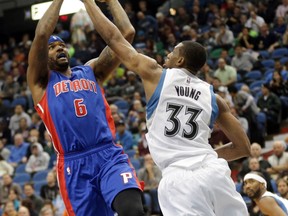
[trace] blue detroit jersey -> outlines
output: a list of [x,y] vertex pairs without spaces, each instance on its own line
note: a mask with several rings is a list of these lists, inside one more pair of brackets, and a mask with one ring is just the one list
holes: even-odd
[[64,155],[71,152],[86,150],[112,143],[115,130],[109,107],[96,80],[92,69],[88,66],[79,66],[72,68],[72,77],[67,77],[62,74],[51,71],[47,88],[44,96],[36,107],[37,111],[42,118],[52,138],[54,146],[57,152]]

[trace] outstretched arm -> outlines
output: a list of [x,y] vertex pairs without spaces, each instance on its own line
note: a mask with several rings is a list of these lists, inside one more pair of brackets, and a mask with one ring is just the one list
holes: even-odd
[[31,91],[34,102],[35,105],[39,102],[43,95],[48,82],[48,72],[49,74],[48,65],[48,40],[54,30],[58,20],[60,10],[63,0],[54,0],[38,23],[35,32],[35,36],[33,40],[29,54],[28,60],[27,79],[29,87]]
[[229,139],[231,142],[220,147],[215,149],[215,150],[220,158],[223,158],[229,161],[235,160],[240,158],[249,156],[250,154],[250,142],[247,136],[240,123],[232,114],[228,106],[224,100],[219,96],[217,95],[216,97],[219,110],[219,115],[216,121],[221,129]]
[[93,23],[96,30],[100,35],[106,43],[116,54],[121,61],[128,69],[133,71],[137,73],[141,77],[145,90],[147,102],[156,88],[161,76],[162,71],[162,67],[153,59],[147,56],[143,55],[139,53],[133,48],[131,44],[126,41],[116,26],[106,18],[99,8],[94,2],[93,0],[83,0],[87,11]]
[[[105,81],[106,79],[110,74],[112,72],[119,66],[120,62],[115,53],[107,46],[104,49],[101,53],[99,57],[95,59],[93,59],[86,63],[86,65],[90,65],[93,69],[96,77],[99,81]],[[106,2],[111,13],[113,17],[115,25],[116,25],[126,40],[131,43],[133,41],[135,33],[135,30],[130,22],[130,21],[127,15],[118,0],[97,0],[101,2]],[[95,19],[92,19],[92,22],[95,22]]]

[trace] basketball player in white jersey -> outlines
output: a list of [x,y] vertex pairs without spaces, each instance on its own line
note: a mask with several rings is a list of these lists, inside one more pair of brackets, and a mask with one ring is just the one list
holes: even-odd
[[256,204],[264,215],[271,216],[287,216],[288,214],[288,200],[285,199],[277,195],[266,190],[267,184],[266,180],[264,178],[261,173],[257,172],[251,172],[247,174],[246,174],[244,178],[244,191],[248,196],[249,197],[254,200]]
[[[95,28],[113,51],[127,68],[137,73],[141,78],[144,86],[147,103],[147,121],[148,131],[147,138],[150,151],[155,162],[163,172],[163,177],[159,186],[159,200],[162,212],[166,216],[231,216],[247,216],[248,212],[245,204],[240,194],[236,192],[235,185],[230,176],[230,170],[226,162],[247,156],[250,156],[250,143],[238,120],[232,115],[226,103],[219,97],[214,95],[212,88],[208,83],[202,81],[195,76],[196,72],[206,63],[206,51],[200,44],[189,41],[185,41],[177,45],[172,52],[168,55],[163,69],[155,60],[136,51],[122,36],[117,27],[106,18],[93,0],[83,0],[87,11],[94,23]],[[207,141],[215,121],[232,142],[214,151]]]

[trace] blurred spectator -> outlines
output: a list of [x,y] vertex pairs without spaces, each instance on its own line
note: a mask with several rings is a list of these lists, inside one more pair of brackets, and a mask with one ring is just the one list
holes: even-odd
[[131,2],[127,1],[126,2],[125,0],[124,5],[123,7],[125,11],[128,16],[129,19],[133,26],[137,25],[136,24],[136,20],[135,11],[133,9]]
[[142,12],[146,15],[152,15],[152,11],[151,13],[150,8],[148,8],[148,5],[146,0],[139,0],[138,3],[138,10]]
[[245,117],[241,117],[239,116],[237,111],[234,107],[230,107],[230,108],[232,115],[238,119],[241,125],[246,133],[249,134],[249,125],[247,119]]
[[276,70],[273,72],[272,79],[269,84],[269,89],[279,97],[282,96],[288,96],[288,82],[284,80],[282,76],[281,71],[277,70]]
[[[40,216],[42,213],[42,216],[57,216],[55,214],[55,207],[51,200],[47,199],[43,201],[44,203],[42,208],[40,212]],[[47,210],[48,209],[52,210],[51,211],[51,212]],[[52,211],[52,215],[51,213]],[[46,210],[43,210],[44,209]],[[46,214],[47,212],[47,215]]]
[[288,11],[288,0],[282,0],[282,4],[278,5],[278,6],[276,10],[276,17],[285,17]]
[[14,172],[14,167],[7,162],[2,156],[1,154],[0,157],[0,177],[1,179],[3,175],[7,173],[12,176]]
[[43,207],[40,212],[39,215],[40,216],[54,216],[53,210],[51,208],[47,207]]
[[257,11],[258,15],[264,18],[265,22],[269,24],[273,23],[275,16],[275,10],[277,6],[279,3],[279,1],[258,1],[256,7],[257,7]]
[[14,109],[14,116],[13,114],[10,120],[9,127],[9,128],[11,131],[11,132],[12,137],[19,128],[19,123],[21,118],[26,118],[28,127],[30,126],[32,121],[30,116],[24,111],[23,106],[19,104],[20,105],[16,105]]
[[270,52],[274,51],[275,49],[275,48],[279,47],[279,39],[277,35],[273,32],[270,31],[268,26],[265,22],[260,28],[260,33],[258,37],[257,36],[258,50],[267,50]]
[[228,91],[227,87],[221,86],[220,86],[216,92],[220,97],[222,97],[230,108],[234,106],[231,95],[230,94]]
[[127,82],[124,86],[123,84],[121,94],[122,95],[124,99],[125,99],[129,102],[131,102],[133,95],[135,91],[140,92],[140,93],[143,97],[144,93],[144,91],[142,83],[138,80],[136,74],[134,72],[130,71],[128,71],[127,74]]
[[214,76],[212,81],[213,89],[214,93],[217,93],[219,89],[220,86],[222,86],[221,83],[220,79],[218,77]]
[[13,187],[10,191],[8,196],[8,200],[13,202],[15,210],[18,211],[21,203],[21,195],[23,194],[19,194],[17,190],[14,188]]
[[[224,59],[226,63],[226,64],[230,65],[231,63],[231,57],[229,56],[228,49],[224,48],[223,47],[220,54],[220,58]],[[217,64],[219,63],[218,61]]]
[[44,139],[44,132],[46,129],[44,124],[42,120],[37,112],[34,112],[31,116],[31,120],[32,122],[30,126],[30,129],[37,129],[39,132],[39,137],[42,139]]
[[221,82],[221,85],[225,86],[229,86],[234,84],[236,81],[237,77],[237,73],[235,68],[231,66],[226,64],[225,60],[222,58],[221,57],[218,61],[218,69],[215,71],[214,76],[218,78]]
[[266,125],[267,133],[270,134],[274,134],[279,132],[280,128],[279,121],[280,123],[281,117],[281,102],[278,96],[271,92],[270,92],[269,88],[269,84],[263,84],[261,88],[262,95],[258,98],[257,105],[260,109],[260,111],[265,113],[266,117]]
[[138,11],[140,12],[137,12],[137,16],[138,20],[137,25],[137,29],[138,31],[142,31],[144,32],[145,38],[149,38],[149,37],[154,39],[155,41],[157,37],[158,28],[157,21],[154,17],[150,15],[145,15],[142,11]]
[[9,58],[9,54],[5,52],[4,53],[3,52],[1,56],[2,58],[2,63],[3,61],[2,65],[3,63],[3,68],[7,75],[11,70],[12,62],[13,61]]
[[24,193],[27,199],[31,200],[33,207],[33,208],[37,214],[38,216],[40,211],[43,206],[43,202],[42,198],[35,194],[34,186],[33,183],[28,182],[24,184]]
[[240,32],[237,38],[238,42],[241,47],[243,47],[243,49],[252,50],[257,47],[256,41],[254,37],[252,37],[249,33],[249,29],[246,27],[245,26],[242,30],[241,34]]
[[47,176],[46,178],[47,184],[43,185],[40,190],[40,196],[41,196],[43,200],[47,200],[47,199],[52,201],[56,200],[56,198],[59,193],[59,186],[58,188],[56,173],[54,171],[50,171]]
[[126,151],[132,149],[133,149],[134,142],[132,133],[127,129],[124,121],[122,120],[121,120],[114,124],[116,124],[116,137],[115,142],[123,146],[124,151]]
[[249,52],[243,52],[243,50],[242,46],[238,45],[234,48],[235,54],[233,58],[232,57],[231,66],[237,69],[237,74],[239,74],[243,76],[247,73],[251,71],[253,68],[254,62],[255,64],[256,60]]
[[286,199],[288,199],[288,188],[287,175],[286,177],[278,179],[277,182],[277,188],[280,196]]
[[248,94],[248,93],[241,90],[239,90],[234,86],[229,86],[228,89],[229,93],[231,94],[234,105],[239,115],[244,117],[248,120],[250,130],[252,133],[250,134],[250,138],[252,142],[258,142],[260,138],[260,131],[258,131],[256,116],[258,114],[259,110],[252,95]]
[[183,7],[179,7],[178,9],[177,7],[177,12],[174,19],[175,21],[175,25],[180,29],[182,29],[184,25],[189,25],[191,20],[189,14],[188,14],[186,9]]
[[140,137],[138,141],[138,156],[142,157],[143,156],[149,153],[149,148],[148,143],[146,137],[147,129],[146,124],[147,123],[143,122],[141,124],[140,122],[139,129]]
[[173,19],[170,18],[166,16],[161,12],[157,12],[159,13],[156,13],[156,16],[158,28],[158,35],[160,40],[164,40],[165,36],[166,36],[165,29],[168,28],[170,29],[173,34],[174,32],[174,28]]
[[190,11],[188,11],[190,16],[191,21],[189,22],[191,23],[195,23],[200,26],[203,26],[207,24],[207,17],[203,8],[204,7],[199,7],[201,6],[194,3],[193,8],[192,6],[191,14]]
[[64,29],[62,24],[60,23],[58,23],[56,27],[56,35],[60,37],[62,39],[67,42],[68,41],[69,41],[70,36],[70,32]]
[[21,133],[23,137],[23,138],[26,142],[28,141],[29,133],[29,128],[27,123],[27,119],[24,117],[22,117],[19,121],[19,128],[14,132],[17,133]]
[[144,181],[145,186],[144,189],[144,193],[148,194],[151,198],[152,202],[150,203],[153,205],[148,207],[150,208],[152,213],[160,213],[160,209],[158,201],[158,196],[157,191],[160,180],[161,180],[162,176],[160,169],[155,165],[153,160],[150,154],[146,154],[144,157],[144,167],[139,169],[138,173],[138,177],[140,181]]
[[50,157],[48,153],[43,151],[43,148],[41,144],[39,143],[33,143],[31,147],[31,150],[32,154],[29,158],[26,165],[25,170],[28,173],[33,174],[36,172],[43,171],[41,170],[46,170],[48,167],[50,159]]
[[[249,159],[249,172],[253,171],[258,172],[260,172],[263,176],[267,183],[267,190],[271,192],[276,192],[273,189],[272,185],[271,184],[271,178],[269,174],[266,170],[262,169],[258,160],[258,158],[252,158],[254,157],[250,158]],[[248,172],[246,173],[242,173],[243,179],[244,177]]]
[[4,211],[2,216],[16,216],[20,214],[17,214],[17,212],[12,201],[7,201],[7,202],[4,206]]
[[[2,96],[0,96],[0,112],[1,120],[7,117],[9,117],[11,112],[11,107],[10,109],[9,105],[5,104],[5,103],[2,98]],[[1,86],[0,89],[1,91]]]
[[17,167],[20,163],[25,163],[27,162],[27,158],[26,156],[28,147],[29,149],[29,144],[25,142],[24,141],[22,134],[18,133],[19,134],[15,134],[14,139],[14,144],[11,148],[11,152],[13,152],[13,154],[10,154],[9,158],[8,159],[8,163],[10,163],[13,167]]
[[265,20],[260,16],[257,15],[255,10],[252,10],[250,13],[250,17],[245,24],[245,28],[246,27],[254,31],[259,34],[260,32],[260,28],[265,24]]
[[285,33],[287,24],[285,23],[284,18],[285,17],[277,17],[276,20],[275,25],[274,23],[273,29],[272,29],[274,33],[276,33],[278,36],[283,37],[281,36]]
[[44,145],[44,151],[48,153],[50,156],[55,154],[55,152],[51,138],[47,130],[45,130],[44,135],[44,142],[43,147]]
[[221,24],[219,28],[219,32],[215,34],[216,41],[216,45],[222,47],[229,48],[233,46],[234,40],[234,36],[232,31],[223,23],[224,24]]
[[14,81],[13,78],[14,77],[10,74],[7,74],[5,80],[4,84],[3,82],[2,91],[0,93],[0,97],[1,95],[2,99],[6,99],[12,101],[15,95],[20,93],[20,87],[19,83]]
[[21,201],[21,205],[18,211],[18,216],[37,216],[39,215],[35,212],[33,204],[31,200],[29,199],[24,199]]
[[[242,25],[240,20],[241,18],[241,9],[238,5],[234,5],[231,9],[233,11],[232,14],[228,15],[228,19],[226,23],[229,27],[231,31],[232,31],[234,35],[238,35],[241,31],[242,29]],[[230,1],[234,4],[236,2],[232,1]]]
[[20,185],[16,183],[14,183],[12,177],[7,173],[2,176],[2,181],[0,189],[0,200],[2,204],[5,204],[8,199],[10,191],[12,190],[16,190],[17,192],[17,194],[22,194],[22,190]]
[[6,148],[2,139],[0,139],[0,155],[4,160],[8,160],[9,156],[10,156],[11,152],[8,148]]
[[288,27],[285,32],[282,36],[282,45],[287,48],[288,46]]
[[197,75],[201,80],[205,81],[210,84],[212,83],[213,79],[214,72],[207,63],[200,69],[200,70]]
[[272,155],[268,157],[268,161],[271,165],[271,168],[267,168],[267,172],[271,175],[272,178],[276,180],[277,179],[283,177],[287,174],[288,168],[288,154],[286,151],[285,153],[286,146],[284,142],[285,141],[274,141],[273,144],[273,153]]
[[88,33],[89,38],[87,48],[88,46],[88,50],[91,55],[91,58],[95,58],[99,56],[101,52],[105,47],[105,44],[101,37],[100,38],[97,32],[93,30]]
[[259,162],[260,168],[261,169],[266,170],[266,169],[271,167],[271,166],[268,161],[263,158],[261,154],[262,149],[260,144],[254,142],[254,143],[251,144],[251,157],[246,158],[242,163],[242,167],[240,172],[239,174],[239,178],[242,179],[245,177],[243,176],[249,172],[249,160],[252,158],[257,158]]
[[88,14],[84,9],[80,9],[79,11],[74,14],[73,15],[71,19],[70,25],[71,39],[73,45],[77,45],[84,44],[87,42],[86,33],[94,29],[93,23],[92,22],[88,15]]

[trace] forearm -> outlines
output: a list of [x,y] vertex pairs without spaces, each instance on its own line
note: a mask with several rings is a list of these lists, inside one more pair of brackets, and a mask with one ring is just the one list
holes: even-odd
[[111,41],[116,41],[119,36],[117,35],[121,34],[117,27],[112,23],[109,20],[102,12],[98,6],[91,0],[85,0],[84,3],[86,10],[90,17],[96,30],[109,47]]
[[59,16],[61,6],[63,2],[63,0],[53,0],[53,2],[52,3],[39,21],[36,28],[36,34],[44,35],[45,36],[48,38],[53,32],[57,23]]
[[243,157],[245,157],[249,156],[245,150],[245,149],[236,148],[236,146],[231,142],[230,142],[214,149],[217,153],[219,158],[222,158],[228,161],[231,161],[239,159]]
[[131,23],[125,11],[121,5],[118,0],[108,0],[107,2],[109,10],[111,13],[113,17],[113,20],[115,24],[118,28],[124,37],[130,42],[132,42],[133,39],[135,34],[135,30]]
[[277,172],[286,171],[288,170],[288,164],[283,164],[285,165],[272,166],[272,169]]

